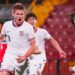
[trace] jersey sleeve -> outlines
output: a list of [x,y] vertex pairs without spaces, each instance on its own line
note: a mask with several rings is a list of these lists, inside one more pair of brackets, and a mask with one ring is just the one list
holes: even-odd
[[34,31],[32,26],[30,26],[28,30],[28,37],[30,39],[28,40],[33,39],[35,38]]
[[46,31],[48,30],[44,30],[44,35],[46,38],[47,39],[51,39],[52,36]]

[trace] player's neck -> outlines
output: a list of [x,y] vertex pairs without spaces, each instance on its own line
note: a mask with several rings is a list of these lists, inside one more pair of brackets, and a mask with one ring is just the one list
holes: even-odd
[[14,27],[20,27],[23,23],[23,22],[20,24],[19,24],[14,21],[12,22]]
[[37,29],[39,29],[35,26],[33,26],[34,32],[37,32]]

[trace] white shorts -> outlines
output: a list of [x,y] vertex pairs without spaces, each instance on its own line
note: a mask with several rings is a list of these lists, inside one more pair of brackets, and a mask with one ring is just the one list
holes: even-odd
[[29,66],[29,72],[30,74],[28,75],[37,75],[37,71],[39,71],[41,74],[43,70],[46,62],[45,59],[43,59],[39,60],[37,55],[36,59],[34,58],[30,58],[28,64],[29,62],[28,66],[29,64],[28,68]]
[[[17,60],[16,60],[18,56],[17,55],[13,53],[14,54],[6,52],[3,58],[3,62],[1,63],[1,67],[0,71],[4,70],[8,71],[12,73],[16,70],[14,69],[17,69],[18,66],[23,65],[23,64],[25,61],[21,63],[17,63]],[[12,50],[14,49],[11,49],[9,46],[8,50]],[[7,51],[7,50],[6,49],[6,51]]]
[[[45,64],[46,63],[28,63],[28,65],[26,69],[24,70],[23,75],[37,75],[37,71],[39,71],[41,75],[42,75],[42,71],[43,71]],[[16,75],[17,75],[17,74],[16,73]]]
[[2,70],[6,70],[12,73],[13,72],[15,71],[15,67],[16,63],[15,65],[16,60],[12,57],[10,56],[6,56],[1,64],[1,70],[0,68],[1,72]]
[[44,68],[45,64],[46,63],[33,63],[35,62],[29,64],[29,75],[37,75],[37,71],[39,71],[41,74]]
[[[43,62],[39,61],[41,62],[39,62],[34,59],[30,61],[30,60],[29,58],[27,64],[22,67],[26,66],[24,67],[26,67],[23,72],[22,75],[37,75],[37,71],[39,71],[42,75],[42,72],[44,68],[46,61],[45,63],[42,59]],[[17,74],[16,74],[14,75],[19,75]],[[37,62],[34,62],[35,61]]]

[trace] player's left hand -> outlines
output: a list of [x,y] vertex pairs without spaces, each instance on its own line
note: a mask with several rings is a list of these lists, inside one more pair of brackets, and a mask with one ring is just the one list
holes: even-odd
[[23,56],[18,56],[17,61],[18,63],[22,63],[25,59],[25,57]]
[[60,53],[59,51],[60,57],[61,58],[66,58],[66,54],[67,56],[66,52],[62,51]]

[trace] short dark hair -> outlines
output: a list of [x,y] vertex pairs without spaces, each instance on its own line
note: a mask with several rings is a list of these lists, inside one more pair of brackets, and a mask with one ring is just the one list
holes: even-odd
[[21,10],[25,10],[25,6],[21,3],[15,3],[12,7],[13,12],[16,12],[14,11],[18,9]]
[[4,21],[0,19],[0,24],[3,25],[4,23]]
[[25,21],[28,21],[28,18],[33,17],[36,19],[37,19],[36,15],[35,14],[31,12],[32,13],[28,13],[25,18]]

